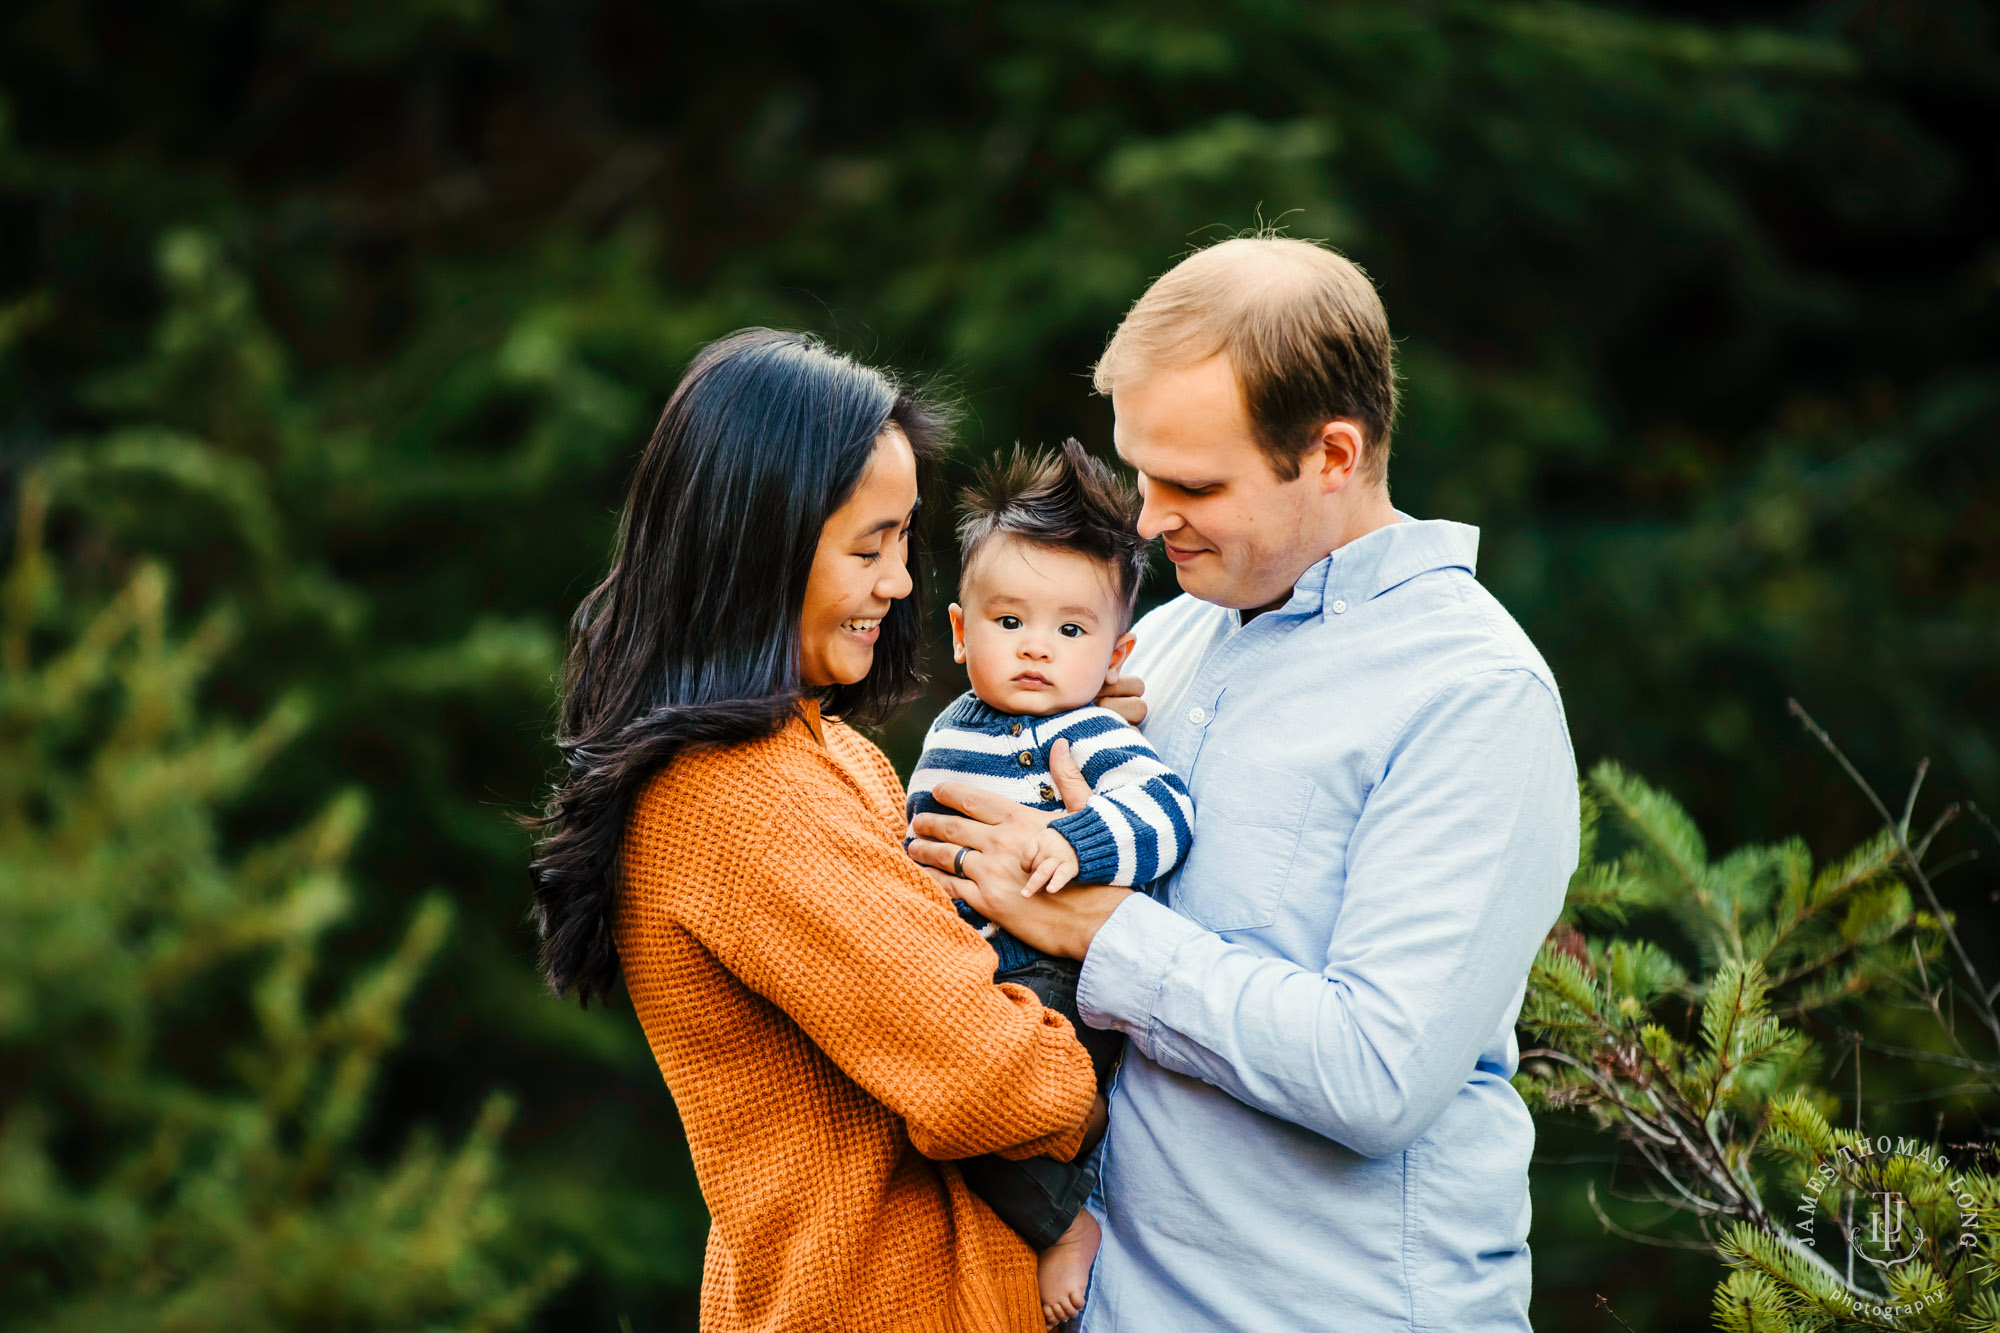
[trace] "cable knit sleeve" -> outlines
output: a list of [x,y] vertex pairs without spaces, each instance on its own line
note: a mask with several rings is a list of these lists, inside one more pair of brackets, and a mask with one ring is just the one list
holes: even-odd
[[720,754],[687,756],[645,801],[682,826],[678,844],[698,847],[701,864],[651,868],[635,857],[631,874],[704,875],[710,888],[682,908],[685,925],[742,983],[781,1009],[849,1078],[905,1121],[913,1145],[927,1157],[945,1161],[984,1154],[1074,1156],[1095,1091],[1091,1065],[1066,1021],[1019,988],[993,984],[994,953],[953,911],[946,896],[904,854],[894,832],[830,763],[754,747]]

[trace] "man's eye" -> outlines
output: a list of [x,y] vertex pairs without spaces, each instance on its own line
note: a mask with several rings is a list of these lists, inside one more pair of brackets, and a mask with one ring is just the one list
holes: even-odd
[[1065,637],[1074,638],[1082,636],[1084,631],[1082,627],[1073,623],[1066,623],[1060,627],[1059,633]]
[[1022,623],[1019,618],[1011,615],[1003,615],[998,617],[996,623],[1004,630],[1015,630],[1020,628]]

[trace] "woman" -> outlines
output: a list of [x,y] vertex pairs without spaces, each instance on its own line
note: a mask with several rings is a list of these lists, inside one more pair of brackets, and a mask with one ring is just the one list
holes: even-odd
[[801,335],[753,329],[709,346],[685,373],[639,463],[623,515],[613,569],[575,616],[559,740],[569,768],[546,814],[533,873],[545,971],[558,994],[607,999],[621,975],[681,1114],[712,1223],[701,1292],[703,1329],[1042,1330],[1033,1253],[968,1192],[952,1160],[986,1153],[1074,1155],[1093,1104],[1092,1066],[1065,1022],[1018,989],[993,986],[993,951],[958,920],[945,893],[903,855],[903,791],[882,753],[838,718],[875,717],[913,692],[919,620],[907,538],[918,500],[918,467],[940,449],[937,413],[884,378]]

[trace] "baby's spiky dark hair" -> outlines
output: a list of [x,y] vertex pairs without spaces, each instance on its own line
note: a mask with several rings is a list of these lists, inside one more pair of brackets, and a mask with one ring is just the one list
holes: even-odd
[[962,575],[972,567],[979,552],[998,537],[1015,537],[1050,549],[1070,551],[1107,564],[1122,607],[1125,627],[1129,627],[1148,560],[1147,545],[1134,530],[1140,504],[1136,491],[1104,463],[1092,456],[1072,437],[1057,450],[1025,451],[1017,444],[1010,457],[993,459],[960,495],[962,514],[958,526]]

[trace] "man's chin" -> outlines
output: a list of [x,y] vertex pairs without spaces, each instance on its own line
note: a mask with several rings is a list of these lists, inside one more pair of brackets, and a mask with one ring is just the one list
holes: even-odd
[[1266,597],[1261,597],[1219,576],[1221,572],[1212,566],[1206,569],[1207,561],[1198,561],[1189,564],[1176,566],[1175,573],[1180,586],[1184,592],[1198,599],[1223,608],[1253,613],[1282,605],[1289,597],[1289,589],[1273,603]]
[[1215,576],[1215,570],[1204,567],[1211,563],[1206,560],[1198,559],[1185,564],[1176,564],[1174,570],[1179,585],[1184,592],[1199,599],[1221,605],[1231,605],[1227,599],[1227,590]]

